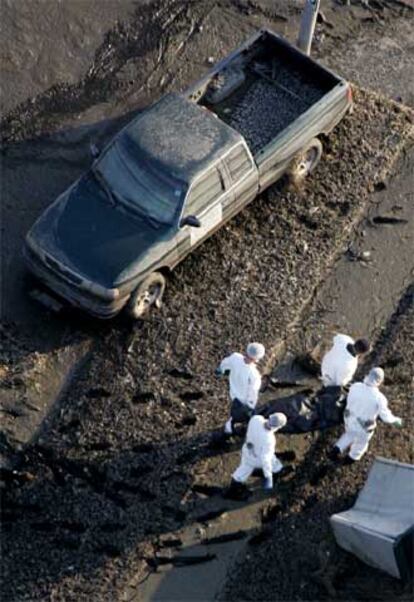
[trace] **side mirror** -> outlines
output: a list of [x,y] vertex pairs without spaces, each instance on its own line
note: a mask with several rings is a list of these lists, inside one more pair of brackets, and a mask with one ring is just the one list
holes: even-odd
[[181,220],[180,227],[182,227],[186,225],[197,228],[201,227],[201,222],[196,216],[190,215]]
[[90,152],[93,158],[97,158],[100,154],[100,150],[96,144],[92,143],[90,145]]

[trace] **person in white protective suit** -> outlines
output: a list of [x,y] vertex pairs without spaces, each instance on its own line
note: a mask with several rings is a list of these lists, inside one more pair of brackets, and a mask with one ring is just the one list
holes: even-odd
[[273,475],[281,471],[283,466],[279,459],[275,456],[276,440],[274,433],[285,426],[287,422],[286,416],[281,413],[275,413],[266,418],[260,415],[253,416],[250,421],[247,430],[245,442],[242,448],[241,459],[241,463],[232,476],[232,483],[233,489],[236,485],[244,484],[251,475],[255,469],[261,469],[264,477],[264,489],[269,490],[273,488]]
[[345,463],[350,463],[361,459],[366,452],[376,427],[376,422],[379,417],[385,423],[401,427],[402,423],[401,418],[395,416],[388,407],[387,398],[378,390],[384,379],[384,372],[381,368],[377,367],[372,369],[362,382],[354,383],[351,387],[347,397],[347,402],[344,417],[345,432],[336,443],[331,453],[332,460],[337,458],[349,448],[349,454]]
[[329,351],[324,355],[321,365],[322,380],[325,387],[334,386],[345,386],[351,381],[357,369],[359,356],[369,351],[370,347],[369,342],[365,339],[359,339],[355,341],[348,335],[338,334],[333,337],[333,345]]
[[224,374],[229,373],[229,377],[230,397],[232,402],[231,411],[231,415],[224,428],[225,433],[229,435],[233,433],[233,428],[235,423],[239,423],[248,422],[254,412],[258,399],[259,392],[261,385],[261,376],[256,364],[265,356],[265,349],[263,345],[259,343],[250,343],[247,347],[245,354],[237,353],[232,353],[229,357],[224,358],[215,372],[216,376],[220,377]]

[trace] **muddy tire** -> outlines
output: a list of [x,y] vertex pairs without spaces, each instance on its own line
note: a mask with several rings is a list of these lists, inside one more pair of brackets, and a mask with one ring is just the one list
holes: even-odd
[[310,174],[314,171],[321,158],[323,149],[322,144],[318,138],[314,138],[310,142],[295,158],[289,168],[288,173],[292,183],[297,184],[301,182]]
[[134,319],[139,319],[146,315],[152,307],[160,307],[166,284],[166,280],[162,274],[158,272],[151,274],[141,282],[132,294],[128,302],[126,309],[129,316]]

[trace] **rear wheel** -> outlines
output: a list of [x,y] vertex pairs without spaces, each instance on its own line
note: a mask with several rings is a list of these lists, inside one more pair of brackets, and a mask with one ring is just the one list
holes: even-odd
[[318,138],[314,138],[294,159],[289,169],[289,175],[294,182],[297,183],[305,179],[310,174],[311,174],[321,159],[323,149],[322,144]]
[[154,272],[142,281],[131,295],[127,305],[127,311],[130,317],[137,320],[147,314],[152,307],[160,307],[166,284],[164,276],[158,272]]

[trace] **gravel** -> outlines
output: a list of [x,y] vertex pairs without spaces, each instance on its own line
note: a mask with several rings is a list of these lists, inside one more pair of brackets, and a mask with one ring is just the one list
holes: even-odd
[[270,142],[283,130],[310,107],[322,98],[324,91],[320,88],[307,82],[300,73],[275,61],[275,72],[274,83],[265,79],[255,79],[247,90],[233,106],[230,100],[224,103],[227,109],[220,111],[220,117],[245,137],[254,155]]
[[254,155],[270,142],[302,113],[308,109],[307,104],[293,98],[286,92],[275,87],[272,83],[260,80],[253,83],[240,102],[233,107],[230,113],[223,113],[222,118],[233,128],[241,133],[247,141]]

